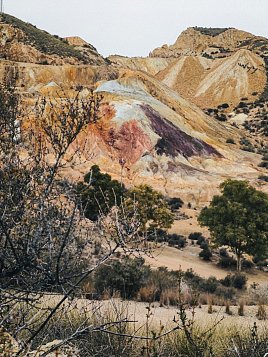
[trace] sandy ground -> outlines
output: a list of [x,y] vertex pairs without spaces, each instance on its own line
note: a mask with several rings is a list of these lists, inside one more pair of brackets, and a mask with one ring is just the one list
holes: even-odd
[[[180,268],[184,271],[188,269],[192,269],[202,277],[207,278],[211,276],[214,276],[219,279],[223,278],[231,271],[217,267],[216,261],[206,262],[199,258],[200,247],[196,245],[191,245],[189,241],[187,246],[181,250],[179,249],[167,246],[163,246],[158,248],[153,251],[152,257],[145,256],[145,261],[153,267],[166,267],[171,270],[179,270]],[[190,218],[182,220],[176,220],[170,230],[171,233],[175,233],[183,235],[187,238],[190,232],[202,232],[205,237],[209,238],[209,231],[205,228],[201,228],[198,224],[197,219],[198,211],[191,209],[183,209],[182,211]],[[268,282],[268,273],[262,272],[255,269],[251,272],[247,273],[248,279],[248,284],[255,282],[259,284]]]
[[[129,301],[123,301],[120,299],[112,299],[99,302],[92,302],[84,300],[79,300],[79,305],[83,306],[87,305],[90,309],[94,304],[95,308],[99,305],[102,316],[117,316],[117,319],[121,319],[126,317],[130,320],[135,322],[137,328],[145,325],[147,320],[146,316],[148,313],[148,306],[150,316],[148,321],[151,326],[155,328],[159,327],[162,325],[166,328],[171,328],[176,326],[174,319],[178,322],[178,309],[175,307],[160,307],[158,302],[150,304],[141,302]],[[202,327],[210,326],[223,319],[220,324],[225,328],[252,328],[252,327],[256,321],[258,328],[268,328],[268,320],[261,321],[256,318],[257,308],[256,306],[245,306],[244,310],[245,316],[238,316],[238,306],[231,306],[232,315],[227,315],[225,312],[225,307],[219,306],[213,306],[213,313],[208,315],[208,307],[204,305],[200,308],[196,307],[194,317],[197,324]],[[190,319],[192,315],[191,310],[187,310],[187,315]]]
[[[166,246],[159,248],[154,250],[153,257],[145,256],[146,262],[153,267],[166,267],[170,270],[179,270],[180,268],[184,271],[188,269],[193,269],[196,273],[202,277],[207,278],[214,275],[217,279],[221,279],[225,277],[230,271],[226,269],[221,269],[217,266],[215,262],[206,262],[200,259],[198,255],[201,250],[196,246],[190,246],[190,245],[182,250]],[[246,273],[248,277],[248,284],[255,282],[259,284],[266,283],[268,282],[268,273],[263,272],[256,270],[252,270],[252,272]]]

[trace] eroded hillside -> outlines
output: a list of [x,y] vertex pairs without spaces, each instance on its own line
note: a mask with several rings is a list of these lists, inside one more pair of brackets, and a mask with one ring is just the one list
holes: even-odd
[[[86,98],[93,89],[102,96],[99,121],[82,132],[73,146],[72,151],[78,146],[84,149],[82,157],[63,172],[64,176],[71,180],[81,179],[82,175],[89,171],[92,164],[96,164],[116,178],[121,179],[128,185],[147,183],[160,190],[167,195],[180,197],[196,206],[202,205],[210,200],[217,190],[219,183],[228,178],[240,178],[249,180],[263,189],[267,189],[265,182],[257,179],[266,174],[266,168],[259,166],[261,157],[259,153],[242,150],[240,143],[245,135],[245,128],[236,126],[229,122],[222,122],[206,114],[197,106],[206,107],[225,102],[235,106],[243,94],[254,93],[251,98],[256,99],[264,89],[266,79],[263,59],[257,54],[245,49],[238,50],[224,58],[211,59],[200,55],[184,55],[178,58],[138,58],[130,59],[118,56],[111,56],[108,62],[97,55],[93,65],[84,63],[77,57],[69,57],[64,51],[60,57],[46,49],[41,52],[19,28],[2,22],[2,58],[0,65],[0,74],[3,79],[6,73],[15,68],[18,76],[17,85],[29,112],[39,96],[58,98],[73,95],[77,88],[82,88],[81,94]],[[63,43],[84,58],[89,54],[94,54],[95,48],[76,37],[66,38]],[[21,126],[27,128],[29,119],[26,115]],[[9,29],[5,37],[3,29]],[[29,49],[36,51],[34,57]],[[33,56],[27,60],[25,54]],[[47,61],[40,64],[41,58]],[[11,28],[13,36],[8,32]],[[212,38],[222,35],[225,31]],[[13,62],[9,61],[10,55]]]

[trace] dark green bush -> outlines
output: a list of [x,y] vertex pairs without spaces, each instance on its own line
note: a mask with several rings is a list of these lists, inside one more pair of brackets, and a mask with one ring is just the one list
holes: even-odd
[[206,242],[206,238],[205,237],[201,235],[197,240],[197,244],[201,246],[202,243]]
[[257,178],[260,180],[266,182],[268,182],[268,176],[264,175],[261,175]]
[[235,144],[235,142],[233,138],[227,138],[226,143],[231,144]]
[[112,296],[116,292],[120,292],[121,298],[133,298],[141,287],[144,282],[148,276],[150,269],[146,266],[144,266],[144,259],[140,258],[132,259],[126,257],[123,261],[115,260],[110,263],[111,264],[106,264],[98,268],[95,274],[94,279],[94,283],[97,293],[103,294],[105,290],[108,290]]
[[268,169],[268,161],[263,161],[257,166]]
[[112,180],[111,175],[104,173],[102,173],[97,165],[93,165],[89,173],[84,176],[84,182],[79,182],[77,186],[77,192],[80,197],[81,205],[80,207],[83,211],[86,217],[93,221],[97,221],[100,215],[106,215],[110,210],[116,203],[120,204],[126,190],[123,184],[116,180]]
[[167,242],[168,236],[166,231],[162,229],[149,229],[147,232],[147,240],[149,241],[153,241],[158,243]]
[[170,246],[176,246],[180,248],[184,248],[185,247],[187,243],[185,237],[181,236],[183,235],[173,234],[168,234],[167,237],[167,241]]
[[201,232],[193,232],[195,233],[190,233],[188,237],[190,240],[197,240],[201,237],[203,237]]
[[199,253],[199,258],[200,256],[203,260],[207,261],[211,261],[210,260],[212,256],[212,253],[208,247],[204,249]]
[[224,109],[225,109],[229,108],[229,104],[228,103],[224,103],[220,106]]
[[219,285],[219,284],[218,280],[214,277],[209,277],[208,279],[204,279],[201,283],[200,285],[200,289],[204,292],[210,293],[214,293]]
[[237,273],[232,276],[232,286],[237,289],[242,289],[246,286],[247,280],[247,278],[245,274]]
[[236,261],[233,257],[227,256],[225,257],[221,257],[219,260],[218,265],[222,268],[235,268],[237,266],[237,262]]
[[184,202],[179,198],[175,197],[168,199],[168,205],[169,205],[171,210],[174,211],[175,211],[181,208]]
[[252,269],[254,267],[254,263],[250,260],[244,259],[242,262],[242,268],[248,269]]
[[201,241],[200,248],[203,249],[208,249],[209,247],[208,242],[207,241],[203,241],[202,243]]
[[220,283],[226,287],[233,287],[237,289],[243,289],[246,285],[247,279],[246,275],[240,273],[236,273],[234,274],[228,274],[224,279],[220,280]]
[[223,286],[219,285],[214,292],[216,296],[221,297],[225,299],[232,299],[234,296],[235,292],[234,288],[230,287]]
[[229,255],[226,249],[227,248],[220,248],[219,251],[220,256],[223,257],[228,257]]

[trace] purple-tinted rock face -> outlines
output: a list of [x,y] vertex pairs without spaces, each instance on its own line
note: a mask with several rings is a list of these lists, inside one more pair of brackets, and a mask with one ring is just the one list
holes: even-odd
[[223,157],[217,150],[203,141],[193,137],[187,134],[178,128],[172,123],[163,117],[152,108],[148,105],[140,105],[146,115],[150,121],[153,129],[155,133],[161,137],[158,141],[156,148],[158,154],[161,155],[165,154],[172,157],[176,157],[179,153],[180,154],[187,158],[195,155],[202,156],[214,155],[219,157]]

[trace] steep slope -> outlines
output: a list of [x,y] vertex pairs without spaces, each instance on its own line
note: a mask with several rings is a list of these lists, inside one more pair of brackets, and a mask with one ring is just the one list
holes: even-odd
[[[229,177],[244,178],[259,184],[257,177],[265,171],[258,166],[260,156],[253,153],[242,151],[237,144],[227,144],[229,138],[238,143],[244,133],[227,123],[223,124],[204,114],[202,110],[178,94],[178,77],[182,76],[188,82],[186,96],[190,98],[199,93],[198,99],[206,98],[208,94],[216,92],[218,83],[225,84],[220,67],[225,65],[223,59],[212,60],[199,56],[185,56],[178,59],[172,58],[127,59],[116,57],[111,65],[93,60],[93,65],[83,64],[85,56],[98,56],[96,50],[81,39],[76,37],[69,38],[64,41],[57,39],[51,45],[49,41],[42,53],[43,31],[35,30],[24,23],[15,26],[2,22],[0,27],[3,31],[1,53],[6,58],[0,61],[0,77],[3,78],[8,71],[15,69],[18,75],[18,88],[21,92],[28,112],[35,105],[37,96],[49,96],[55,98],[71,95],[77,86],[83,86],[82,95],[86,97],[92,88],[103,96],[100,112],[100,120],[83,131],[70,149],[76,151],[78,146],[84,149],[83,155],[61,174],[75,181],[90,170],[91,165],[95,163],[118,179],[122,179],[128,185],[147,183],[171,196],[180,196],[186,202],[190,201],[197,206],[207,203],[215,193],[220,182]],[[235,54],[228,59],[227,71],[245,70],[245,60],[256,66],[260,65],[257,56],[244,50],[234,59]],[[22,128],[27,129],[31,123],[26,116],[22,123]],[[161,74],[164,84],[152,75],[161,70],[157,77]],[[211,76],[208,81],[201,82],[207,76]],[[45,39],[51,39],[50,34],[45,34]],[[194,71],[199,74],[196,78],[192,77]],[[40,65],[45,61],[52,65]],[[64,43],[64,47],[56,47],[60,44]],[[206,88],[206,82],[211,84]],[[23,31],[24,25],[28,29]],[[41,36],[40,42],[37,33]],[[238,61],[241,65],[236,67]]]
[[64,38],[70,46],[73,46],[75,50],[82,54],[83,58],[84,58],[84,62],[97,65],[102,65],[108,62],[100,55],[95,47],[79,37],[75,36],[73,37],[68,37]]
[[259,54],[263,53],[264,55],[268,55],[268,41],[265,37],[255,36],[250,33],[232,28],[211,28],[191,27],[182,32],[174,44],[170,46],[165,45],[152,51],[150,55],[152,57],[171,57],[175,58],[184,55],[201,55],[201,54],[216,58],[230,55],[239,49],[243,48],[251,50],[256,53]]
[[116,80],[104,81],[100,83],[96,91],[103,95],[103,103],[101,109],[101,120],[87,131],[83,132],[75,144],[85,148],[83,163],[76,163],[75,170],[69,170],[67,175],[75,180],[81,178],[81,174],[88,172],[90,166],[95,163],[118,179],[122,179],[128,185],[147,183],[167,194],[182,197],[186,202],[190,201],[197,206],[207,203],[215,193],[220,182],[229,177],[243,178],[255,181],[263,170],[256,165],[259,161],[259,155],[242,151],[235,145],[226,144],[227,137],[232,137],[235,142],[239,142],[241,135],[238,130],[227,124],[226,126],[208,117],[197,107],[180,97],[173,91],[153,78],[141,72],[122,70]]
[[156,49],[150,54],[151,58],[166,58],[175,60],[155,76],[183,96],[203,108],[216,107],[221,104],[226,103],[233,108],[237,106],[244,97],[251,102],[267,96],[268,78],[268,39],[232,28],[205,28],[195,27],[184,30],[172,46],[165,45],[160,48]]
[[183,96],[198,105],[204,108],[215,107],[223,103],[227,103],[232,107],[238,105],[242,98],[248,98],[248,100],[256,100],[256,92],[260,95],[264,90],[267,80],[264,60],[259,56],[248,50],[240,49],[229,57],[220,59],[210,59],[200,56],[182,56],[173,62],[165,69],[155,76]]
[[1,40],[0,45],[0,57],[4,59],[20,62],[47,64],[77,64],[82,63],[97,64],[97,65],[106,63],[102,56],[98,53],[94,47],[88,44],[84,44],[82,48],[88,51],[82,50],[79,46],[75,47],[71,45],[65,40],[57,36],[53,36],[46,32],[38,29],[32,25],[7,14],[3,14],[0,18],[0,36]]
[[108,60],[114,65],[128,69],[135,70],[143,71],[148,73],[152,75],[156,75],[159,72],[165,69],[173,60],[173,59],[164,58],[136,57],[132,58],[114,55],[108,57]]
[[[215,193],[220,182],[228,177],[245,178],[255,182],[264,169],[258,167],[260,156],[253,153],[241,151],[237,145],[226,144],[227,139],[231,137],[237,144],[244,134],[229,124],[223,124],[207,116],[196,106],[181,97],[174,91],[153,77],[143,72],[120,69],[109,68],[84,65],[47,66],[21,63],[16,66],[19,78],[18,85],[28,109],[35,104],[37,95],[58,97],[63,86],[64,95],[70,95],[76,86],[84,85],[83,95],[88,96],[90,87],[96,86],[96,92],[103,94],[100,121],[82,132],[72,149],[76,150],[77,146],[84,148],[83,156],[64,172],[64,176],[74,180],[81,179],[82,175],[89,171],[91,165],[95,163],[118,179],[122,178],[127,185],[147,183],[171,196],[180,196],[186,202],[190,201],[197,206],[207,203]],[[9,69],[5,60],[0,65],[0,76]],[[101,82],[96,83],[95,78],[103,73]],[[26,117],[23,125],[28,126]]]

